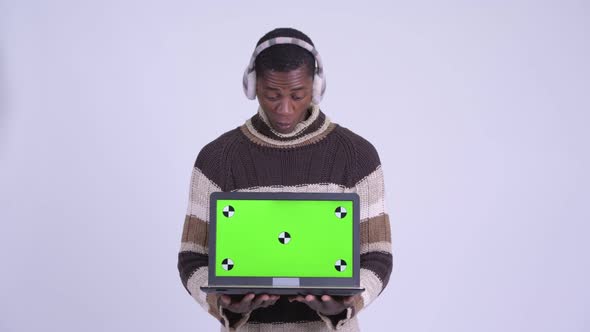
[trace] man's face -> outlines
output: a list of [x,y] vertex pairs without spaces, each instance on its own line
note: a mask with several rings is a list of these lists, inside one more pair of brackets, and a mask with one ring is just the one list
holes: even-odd
[[280,133],[285,134],[292,132],[297,124],[306,118],[307,111],[311,103],[312,97],[313,78],[306,67],[303,66],[294,70],[286,72],[281,72],[266,70],[262,76],[257,78],[256,91],[259,103],[274,130]]

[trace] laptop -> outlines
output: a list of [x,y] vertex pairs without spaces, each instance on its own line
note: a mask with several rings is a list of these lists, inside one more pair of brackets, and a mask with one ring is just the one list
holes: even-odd
[[350,296],[364,291],[360,288],[359,209],[359,196],[355,193],[319,193],[215,192],[210,195],[209,255],[208,285],[201,287],[202,291],[226,294],[258,294],[303,295],[310,294],[317,295]]

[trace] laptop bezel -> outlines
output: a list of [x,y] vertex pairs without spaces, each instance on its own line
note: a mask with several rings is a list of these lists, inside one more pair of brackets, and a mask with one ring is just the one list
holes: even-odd
[[[208,239],[209,260],[208,279],[209,286],[245,286],[282,287],[286,286],[295,288],[300,287],[359,287],[360,283],[360,200],[358,194],[354,193],[317,193],[269,192],[215,192],[210,195],[210,205]],[[217,201],[226,199],[237,200],[306,200],[315,201],[319,200],[352,201],[353,207],[353,262],[352,266],[353,272],[352,277],[339,278],[325,277],[300,277],[296,278],[274,277],[221,277],[216,275],[215,267],[216,257],[216,243]]]

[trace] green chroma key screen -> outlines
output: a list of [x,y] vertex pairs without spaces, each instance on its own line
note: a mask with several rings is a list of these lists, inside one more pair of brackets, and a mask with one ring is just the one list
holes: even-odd
[[310,277],[348,278],[352,277],[353,265],[353,201],[317,200],[239,200],[218,200],[216,208],[216,261],[215,272],[218,277]]

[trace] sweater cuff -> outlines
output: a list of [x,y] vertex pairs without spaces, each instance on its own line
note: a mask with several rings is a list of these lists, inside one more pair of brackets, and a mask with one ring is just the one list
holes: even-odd
[[251,311],[246,313],[235,313],[224,308],[220,305],[218,305],[218,310],[223,320],[223,324],[225,328],[229,331],[234,331],[246,323],[250,317]]
[[322,320],[326,323],[330,330],[338,330],[344,326],[354,315],[354,307],[349,307],[340,313],[335,315],[324,315],[317,311],[316,311]]

